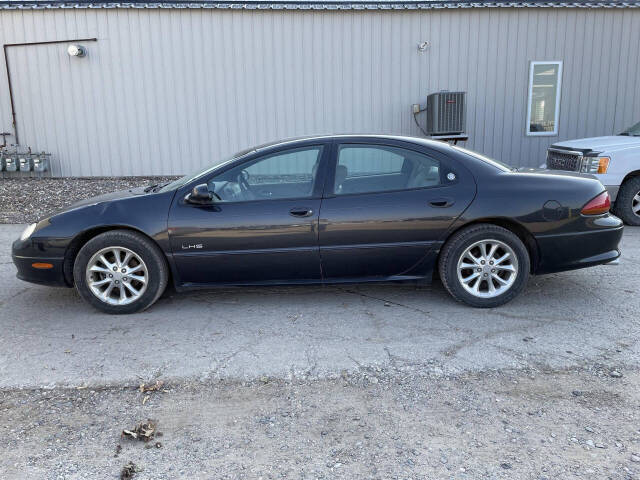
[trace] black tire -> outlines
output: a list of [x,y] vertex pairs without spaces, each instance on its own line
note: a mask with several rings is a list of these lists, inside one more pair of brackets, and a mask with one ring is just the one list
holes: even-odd
[[[84,300],[99,310],[111,314],[129,314],[145,310],[153,304],[164,292],[168,282],[169,271],[165,256],[156,244],[144,235],[128,230],[113,230],[101,234],[91,239],[80,249],[74,263],[73,274],[76,288]],[[127,249],[133,252],[143,260],[148,272],[148,279],[145,290],[136,301],[122,305],[113,305],[99,299],[91,290],[87,283],[86,272],[87,266],[91,258],[98,252],[108,247],[119,247]]]
[[[446,243],[441,252],[438,266],[440,278],[445,288],[456,300],[474,307],[489,308],[505,304],[520,294],[528,280],[530,268],[530,257],[526,247],[517,235],[506,229],[492,224],[476,224],[463,229],[455,233]],[[481,298],[467,291],[458,276],[458,262],[468,248],[479,242],[496,240],[511,248],[517,260],[517,268],[511,286],[501,294],[488,298]],[[484,279],[484,288],[488,291],[488,283]],[[478,269],[485,267],[478,265]],[[481,278],[475,281],[480,282]],[[471,271],[475,271],[474,267]]]
[[640,193],[640,176],[636,176],[625,181],[621,186],[615,202],[614,213],[623,220],[626,224],[634,226],[640,226],[640,215],[633,212],[633,208],[634,197]]

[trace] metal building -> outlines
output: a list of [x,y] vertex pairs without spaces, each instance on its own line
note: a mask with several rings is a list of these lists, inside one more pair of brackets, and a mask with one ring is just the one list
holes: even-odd
[[[51,153],[52,176],[118,176],[186,173],[246,147],[275,139],[318,133],[366,132],[422,135],[412,116],[412,104],[425,104],[427,95],[441,90],[466,91],[466,147],[515,165],[539,165],[544,159],[546,147],[557,140],[616,133],[640,119],[640,1],[426,1],[261,1],[129,3],[78,1],[0,1],[0,37],[7,68],[0,68],[0,127],[7,144],[15,144],[17,132],[20,148]],[[421,113],[415,117],[424,129],[425,117]]]

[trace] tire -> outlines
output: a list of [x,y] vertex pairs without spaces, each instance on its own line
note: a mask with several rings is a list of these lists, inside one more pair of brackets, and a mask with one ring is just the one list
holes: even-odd
[[[614,213],[623,220],[626,224],[634,226],[640,226],[640,176],[636,176],[625,181],[621,186],[615,204]],[[637,208],[637,212],[634,212],[633,208]]]
[[91,239],[80,249],[74,263],[73,275],[76,288],[84,300],[99,310],[111,314],[127,314],[142,311],[151,306],[163,293],[168,283],[169,271],[165,256],[156,244],[142,234],[126,230],[113,230],[101,234]]
[[[448,292],[458,301],[474,307],[487,308],[500,306],[510,301],[521,293],[527,282],[530,269],[530,257],[527,249],[519,237],[507,229],[491,224],[477,224],[463,229],[453,235],[446,243],[442,250],[438,266],[441,280]],[[493,255],[489,256],[494,245]],[[483,258],[483,247],[486,254]],[[492,292],[490,284],[494,286]]]

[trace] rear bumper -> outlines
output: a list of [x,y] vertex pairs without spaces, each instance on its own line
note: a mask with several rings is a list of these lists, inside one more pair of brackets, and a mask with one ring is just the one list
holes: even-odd
[[581,232],[564,234],[542,235],[536,237],[539,248],[540,257],[536,274],[550,273],[583,268],[608,263],[617,259],[620,255],[619,245],[623,232],[623,224],[621,220],[611,214],[592,223],[599,228]]
[[[63,264],[64,260],[61,258],[27,257],[16,255],[12,255],[12,259],[18,271],[16,276],[21,280],[33,283],[52,286],[69,287],[65,281],[63,271]],[[48,269],[39,269],[32,266],[35,263],[48,263],[54,266]]]

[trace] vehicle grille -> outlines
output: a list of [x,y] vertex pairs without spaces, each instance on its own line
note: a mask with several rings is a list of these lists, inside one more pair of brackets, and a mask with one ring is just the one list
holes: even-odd
[[580,171],[582,160],[582,156],[574,153],[565,153],[549,149],[547,153],[547,168],[551,169],[573,171]]

